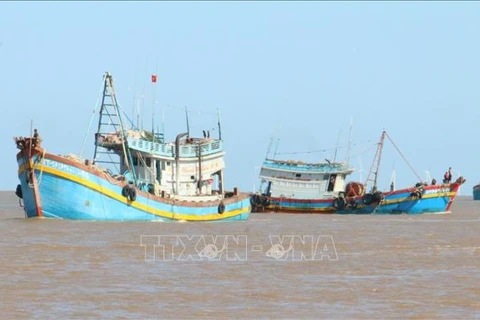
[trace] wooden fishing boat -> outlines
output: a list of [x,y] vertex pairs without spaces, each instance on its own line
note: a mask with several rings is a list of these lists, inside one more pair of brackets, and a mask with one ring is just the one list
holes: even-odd
[[49,141],[42,142],[37,132],[29,137],[16,137],[15,142],[19,150],[17,155],[19,184],[15,193],[23,200],[24,209],[27,217],[40,217],[88,220],[138,220],[142,221],[159,220],[213,221],[224,220],[246,220],[250,212],[249,194],[240,192],[235,187],[231,192],[224,189],[224,153],[219,120],[218,118],[218,138],[211,138],[209,133],[201,137],[192,137],[189,132],[177,134],[175,141],[165,142],[163,133],[146,132],[135,127],[126,128],[122,110],[116,99],[112,76],[107,72],[104,76],[102,104],[100,108],[97,131],[95,135],[95,149],[93,159],[89,160],[70,155],[62,156],[51,154],[42,146]]

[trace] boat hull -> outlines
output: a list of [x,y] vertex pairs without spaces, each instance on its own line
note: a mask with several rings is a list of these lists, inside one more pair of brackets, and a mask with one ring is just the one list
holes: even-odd
[[252,212],[283,212],[287,213],[338,214],[411,214],[434,213],[448,213],[461,183],[451,183],[453,184],[429,186],[425,187],[422,193],[417,193],[418,189],[414,188],[409,188],[392,192],[385,192],[380,195],[381,200],[377,202],[368,203],[365,197],[355,197],[344,199],[342,203],[338,198],[319,199],[302,199],[284,198],[260,197],[257,195],[252,195]]
[[475,185],[473,188],[473,200],[480,200],[480,185]]
[[87,165],[70,160],[66,158],[48,154],[35,153],[30,159],[21,152],[17,157],[19,168],[18,173],[26,217],[40,217],[81,220],[115,220],[150,221],[154,220],[167,221],[179,220],[194,221],[246,220],[250,212],[249,194],[235,193],[230,193],[228,198],[202,201],[201,196],[191,200],[183,198],[182,200],[156,196],[149,193],[137,190],[136,200],[131,201],[121,194],[126,183],[117,181],[110,176]]

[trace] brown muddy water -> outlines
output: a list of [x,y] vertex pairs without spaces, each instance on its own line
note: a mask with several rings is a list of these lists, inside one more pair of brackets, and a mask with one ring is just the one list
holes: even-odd
[[466,197],[456,199],[451,214],[410,216],[404,215],[313,215],[255,214],[246,222],[195,223],[121,222],[93,222],[39,219],[25,219],[13,192],[0,192],[0,254],[2,258],[0,269],[0,314],[2,319],[132,318],[137,319],[233,318],[348,319],[480,319],[480,202]]

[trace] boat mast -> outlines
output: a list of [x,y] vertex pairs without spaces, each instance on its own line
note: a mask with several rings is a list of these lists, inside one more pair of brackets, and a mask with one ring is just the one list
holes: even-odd
[[269,143],[266,154],[265,159],[268,159],[269,154],[270,154],[274,139],[274,137],[271,137]]
[[217,138],[220,140],[222,140],[221,133],[221,121],[220,112],[219,108],[217,108],[217,112],[218,126],[219,137]]
[[[92,163],[101,162],[115,165],[116,164],[121,166],[120,162],[116,162],[110,159],[112,154],[118,154],[116,151],[104,146],[104,142],[100,138],[112,133],[108,128],[113,128],[115,133],[120,133],[121,137],[120,136],[125,166],[132,171],[134,180],[136,181],[136,176],[134,171],[131,166],[132,160],[127,144],[127,139],[126,134],[122,120],[120,107],[117,101],[113,85],[113,77],[107,71],[104,76],[104,85],[101,108],[100,107],[99,118],[97,133],[95,135],[95,146],[93,159]],[[101,161],[96,158],[101,154],[107,154],[111,161]],[[99,147],[103,148],[105,151],[100,150]]]
[[340,142],[341,133],[341,129],[340,129],[338,134],[337,141],[334,154],[333,161],[335,164],[336,160],[337,154]]
[[274,152],[273,159],[274,161],[277,154],[279,142],[279,138],[277,138]]
[[154,123],[155,115],[155,106],[156,100],[155,102],[156,90],[156,85],[157,77],[156,73],[152,75],[152,89],[153,93],[152,106],[152,143],[156,142],[155,141],[155,121]]
[[350,158],[351,141],[351,137],[353,125],[353,118],[351,118],[349,132],[348,136],[348,140],[346,156],[346,161],[347,165],[348,165]]
[[190,132],[189,123],[188,110],[186,105],[185,107],[185,111],[186,123],[187,135],[190,136]]
[[379,170],[382,152],[383,147],[386,134],[386,133],[385,129],[382,133],[380,140],[378,144],[377,150],[366,181],[365,184],[366,190],[369,182],[373,182],[373,185],[371,191],[376,193],[377,187],[378,172]]

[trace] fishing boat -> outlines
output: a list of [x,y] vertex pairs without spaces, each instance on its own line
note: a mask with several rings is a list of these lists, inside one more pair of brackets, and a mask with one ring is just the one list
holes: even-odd
[[[378,173],[384,141],[388,134],[383,130],[377,149],[366,183],[351,181],[347,183],[348,177],[354,170],[345,162],[335,162],[305,163],[301,161],[265,159],[260,171],[261,186],[259,191],[251,196],[252,212],[318,213],[361,214],[392,214],[403,213],[410,214],[433,213],[445,213],[449,212],[459,188],[466,180],[460,176],[455,182],[438,184],[434,180],[430,183],[420,182],[403,189],[395,190],[393,182],[388,191],[379,191],[377,184]],[[418,181],[422,179],[417,175]]]
[[473,187],[473,200],[480,200],[480,184],[478,184]]
[[117,101],[111,74],[105,73],[103,84],[103,95],[98,118],[98,129],[95,135],[93,160],[85,159],[72,155],[61,156],[50,153],[42,146],[47,142],[42,141],[37,131],[28,137],[19,137],[13,138],[19,151],[17,155],[19,184],[15,192],[22,200],[26,216],[83,220],[107,220],[172,221],[176,220],[195,221],[244,220],[248,218],[250,211],[249,193],[240,193],[237,187],[228,192],[224,188],[224,153],[221,135],[220,118],[218,113],[218,138],[210,138],[210,133],[204,133],[202,137],[192,137],[188,131],[177,135],[173,142],[164,142],[164,133],[148,132],[140,130],[131,124],[131,128],[127,129],[123,111]]

